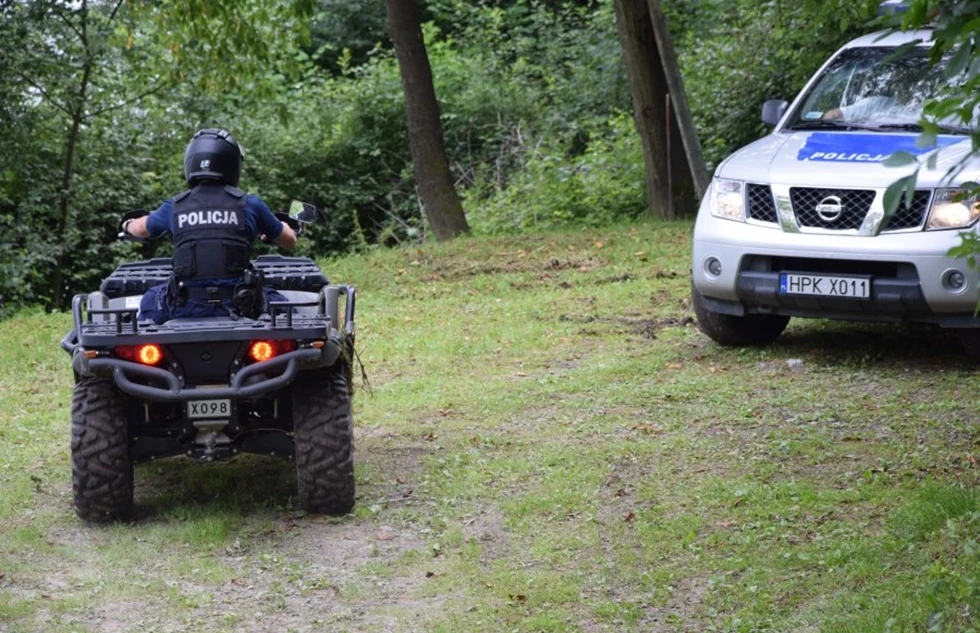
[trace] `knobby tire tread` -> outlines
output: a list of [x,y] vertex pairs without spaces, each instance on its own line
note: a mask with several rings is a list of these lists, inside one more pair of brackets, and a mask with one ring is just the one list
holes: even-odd
[[355,501],[355,490],[353,456],[353,427],[350,389],[342,363],[334,367],[304,372],[293,385],[294,400],[293,407],[298,494],[297,502],[300,508],[309,512],[336,515],[345,514],[353,508]]
[[106,522],[129,518],[133,507],[133,466],[130,453],[126,399],[110,380],[83,377],[75,385],[72,399],[71,452],[74,507],[78,516],[84,520],[94,522]]

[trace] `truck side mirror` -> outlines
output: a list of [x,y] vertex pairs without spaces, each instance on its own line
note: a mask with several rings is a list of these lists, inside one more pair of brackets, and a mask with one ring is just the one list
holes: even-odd
[[784,115],[788,106],[788,102],[784,100],[768,100],[763,104],[761,120],[765,123],[773,126],[777,125]]

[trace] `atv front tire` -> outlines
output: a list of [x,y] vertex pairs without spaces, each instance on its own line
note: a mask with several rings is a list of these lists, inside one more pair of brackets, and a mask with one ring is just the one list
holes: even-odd
[[71,452],[74,505],[76,513],[81,519],[92,522],[105,522],[129,518],[133,507],[133,465],[130,454],[126,398],[110,380],[82,377],[74,387],[72,403],[72,427]]
[[340,515],[349,512],[355,504],[355,490],[353,456],[353,436],[351,398],[348,381],[341,362],[333,367],[302,373],[293,386],[293,406],[295,449],[298,489],[297,505],[308,512]]
[[737,316],[710,312],[705,308],[702,294],[692,285],[692,303],[700,330],[717,343],[727,346],[747,346],[768,344],[776,340],[787,327],[790,317],[778,315],[753,315]]

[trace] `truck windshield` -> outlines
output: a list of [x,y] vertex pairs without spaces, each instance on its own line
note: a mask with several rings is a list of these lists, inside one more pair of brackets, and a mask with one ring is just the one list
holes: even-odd
[[[790,127],[796,129],[829,128],[833,127],[890,130],[916,130],[926,101],[940,95],[944,82],[942,69],[945,65],[945,59],[935,66],[929,66],[926,47],[916,47],[899,56],[893,46],[846,49],[828,66],[806,96]],[[958,121],[950,121],[947,127],[955,128]]]

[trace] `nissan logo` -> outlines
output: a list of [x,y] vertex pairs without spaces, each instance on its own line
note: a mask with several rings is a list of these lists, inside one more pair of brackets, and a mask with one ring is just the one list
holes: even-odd
[[838,220],[842,215],[844,208],[840,197],[836,196],[827,196],[816,205],[815,210],[822,220],[829,223]]

